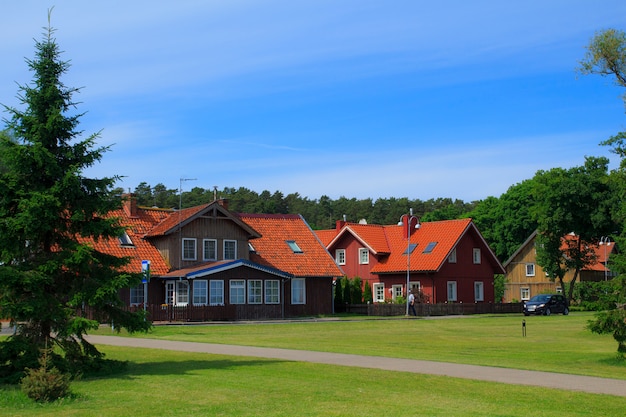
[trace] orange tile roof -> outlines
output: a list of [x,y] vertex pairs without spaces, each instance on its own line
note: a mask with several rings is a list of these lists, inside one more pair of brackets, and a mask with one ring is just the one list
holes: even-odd
[[[602,272],[611,270],[606,265],[609,258],[612,253],[616,243],[611,241],[609,245],[589,244],[587,242],[586,246],[593,251],[595,259],[589,264],[584,267],[583,270],[588,271],[598,271]],[[563,238],[562,242],[561,250],[566,250],[568,247],[567,241],[577,241],[578,237],[570,233]]]
[[[261,237],[251,241],[256,253],[250,255],[251,261],[290,273],[297,277],[318,276],[328,276],[337,277],[343,275],[341,271],[316,235],[301,216],[290,214],[239,214],[240,218],[247,224],[260,233]],[[302,253],[295,253],[285,241],[292,240],[301,248]]]
[[[418,244],[410,256],[410,265],[412,271],[434,272],[440,269],[457,243],[470,227],[475,227],[470,219],[462,219],[458,220],[452,220],[429,222],[422,223],[420,228],[414,231],[410,238],[410,244]],[[388,273],[406,271],[407,267],[407,256],[403,254],[406,252],[408,244],[404,226],[385,226],[385,231],[391,251],[389,256],[381,260],[377,265],[372,268],[371,273]],[[424,249],[432,242],[438,242],[431,253],[423,254]]]
[[119,257],[131,257],[131,261],[123,270],[127,272],[141,272],[141,260],[151,260],[151,274],[158,275],[167,273],[171,268],[165,261],[159,252],[151,243],[144,239],[145,234],[155,225],[167,218],[172,212],[171,210],[138,208],[136,217],[129,217],[123,209],[117,210],[110,213],[109,217],[119,218],[120,224],[127,227],[127,233],[134,246],[122,246],[117,238],[113,239],[101,239],[96,242],[91,242],[96,250]]

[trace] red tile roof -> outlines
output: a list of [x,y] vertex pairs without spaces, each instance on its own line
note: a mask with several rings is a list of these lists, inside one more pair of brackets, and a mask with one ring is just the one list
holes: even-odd
[[[260,233],[261,237],[250,242],[256,251],[250,257],[251,261],[290,273],[298,277],[317,276],[328,276],[337,277],[343,275],[341,271],[316,235],[301,216],[290,214],[239,214],[240,218],[247,224]],[[295,253],[285,241],[294,241],[303,252]]]

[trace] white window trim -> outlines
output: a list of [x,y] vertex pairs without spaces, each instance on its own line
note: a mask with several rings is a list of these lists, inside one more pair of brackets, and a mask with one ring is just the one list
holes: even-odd
[[367,248],[359,248],[358,255],[359,253],[359,264],[369,264],[369,250],[368,252]]
[[[224,306],[224,280],[210,280],[208,289],[209,295],[209,305],[214,306]],[[215,292],[214,294],[212,284],[221,284],[215,288]],[[214,296],[222,301],[217,301],[212,302],[213,295]]]
[[455,281],[448,281],[447,284],[447,301],[450,302],[455,302],[458,300],[457,287],[457,282]]
[[[522,301],[526,301],[530,299],[530,288],[528,287],[524,287],[520,288],[520,298]],[[526,296],[523,295],[526,294]]]
[[474,282],[474,292],[475,302],[480,302],[484,301],[484,283],[481,281],[478,281]]
[[[217,260],[217,250],[218,252],[217,245],[217,240],[215,239],[203,239],[203,260],[208,261],[213,261]],[[214,242],[214,256],[207,256],[207,249],[206,245],[210,242]]]
[[476,264],[481,264],[481,252],[480,248],[473,248],[473,263]]
[[[266,280],[264,285],[265,289],[264,294],[264,298],[265,304],[280,304],[280,280]],[[277,284],[275,285],[267,285],[271,283]],[[275,301],[271,300],[275,297]],[[274,295],[274,288],[276,292]]]
[[[264,295],[263,290],[263,281],[254,279],[255,280],[248,280],[248,304],[262,304]],[[254,284],[260,284],[260,287],[255,288]],[[255,289],[260,292],[257,294],[253,293]],[[258,302],[253,300],[258,296]]]
[[[237,241],[235,240],[229,240],[225,239],[223,242],[223,259],[226,260],[236,260],[237,258]],[[234,243],[234,257],[232,258],[226,258],[226,247],[227,243]]]
[[[193,280],[192,301],[192,305],[204,306],[208,305],[209,299],[209,284],[207,280]],[[204,301],[196,302],[196,297],[198,292],[202,291],[197,297],[205,300]],[[205,288],[200,288],[202,283]]]
[[345,265],[346,263],[346,250],[344,249],[336,249],[335,252],[335,261],[337,264],[338,265]]
[[[197,242],[195,238],[183,238],[182,241],[182,245],[181,249],[182,253],[182,260],[187,261],[193,261],[197,260]],[[193,244],[193,256],[191,257],[186,256],[185,245],[186,242],[192,242]]]
[[402,284],[395,284],[397,285],[392,285],[392,299],[394,300],[399,297],[403,297],[404,287]]
[[384,303],[385,301],[385,287],[384,283],[375,283],[372,285],[372,289],[374,300],[374,302],[380,303]]
[[[525,266],[525,275],[528,276],[535,276],[535,264],[533,263],[526,263]],[[529,271],[529,266],[531,269],[530,273]]]
[[[233,279],[229,281],[229,303],[232,305],[239,305],[246,304],[246,284],[245,280],[241,279]],[[240,294],[244,299],[235,299],[235,295],[239,298]],[[236,294],[234,290],[238,290]],[[238,292],[241,291],[241,293]]]
[[175,281],[175,306],[187,306],[189,303],[189,281]]
[[[291,284],[291,292],[292,296],[291,300],[291,304],[298,305],[302,305],[306,304],[306,283],[305,278],[293,278]],[[296,282],[300,283],[301,287],[297,288],[295,284]]]

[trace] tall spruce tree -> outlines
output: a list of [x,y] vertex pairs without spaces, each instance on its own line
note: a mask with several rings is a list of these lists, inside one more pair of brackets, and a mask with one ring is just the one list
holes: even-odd
[[[124,228],[106,214],[120,207],[121,201],[113,195],[112,188],[118,176],[98,179],[84,177],[83,171],[101,159],[109,147],[96,147],[97,133],[81,140],[82,132],[78,130],[80,116],[72,97],[79,89],[66,87],[60,79],[68,69],[69,63],[60,59],[60,52],[51,27],[49,13],[42,40],[35,43],[35,59],[26,61],[34,75],[31,85],[20,85],[18,97],[24,110],[4,106],[11,118],[5,119],[10,135],[0,135],[0,254],[0,317],[11,320],[17,327],[17,332],[0,343],[0,377],[7,378],[18,375],[27,367],[36,367],[40,349],[48,342],[58,347],[55,359],[61,370],[79,364],[91,364],[102,356],[83,336],[104,321],[132,331],[146,330],[150,325],[142,315],[123,311],[118,289],[138,284],[139,276],[119,272],[129,259],[114,257],[94,250],[90,242],[120,236]],[[95,314],[89,318],[83,313],[87,310]]]

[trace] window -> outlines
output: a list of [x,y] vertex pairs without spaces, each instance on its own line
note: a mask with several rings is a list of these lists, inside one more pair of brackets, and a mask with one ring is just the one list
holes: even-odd
[[193,296],[192,300],[194,305],[208,305],[208,282],[205,280],[197,280],[193,282]]
[[302,250],[294,240],[287,240],[286,242],[287,244],[293,252],[294,253],[303,253],[303,251]]
[[166,292],[165,303],[169,305],[174,305],[174,301],[175,287],[174,281],[169,281],[167,282],[166,283]]
[[385,299],[384,289],[384,283],[374,283],[373,286],[374,298],[374,302],[384,303]]
[[265,280],[265,304],[276,304],[280,303],[279,288],[280,282],[277,280]]
[[203,242],[203,260],[210,260],[212,261],[217,260],[217,240],[213,239],[204,239]]
[[224,305],[224,281],[220,280],[211,280],[210,283],[209,304],[214,306],[217,305]]
[[457,282],[455,281],[448,281],[447,284],[447,301],[452,302],[458,301],[457,300]]
[[196,260],[196,239],[187,238],[183,238],[182,242],[183,260]]
[[260,280],[248,280],[248,304],[262,304],[263,290],[263,282]]
[[530,298],[530,289],[528,288],[521,288],[520,290],[520,294],[521,300],[529,300]]
[[449,263],[456,263],[457,261],[457,255],[456,248],[453,248],[449,255],[448,260]]
[[359,264],[368,264],[369,262],[369,251],[365,248],[359,248]]
[[480,264],[481,262],[481,252],[480,248],[473,248],[473,263],[476,264]]
[[230,283],[230,304],[245,304],[245,280],[230,280],[229,285]]
[[535,276],[535,264],[531,263],[528,263],[525,265],[526,269],[526,276]]
[[403,255],[412,254],[412,253],[415,249],[417,246],[417,244],[416,244],[410,243],[407,248],[404,252]]
[[403,295],[403,286],[401,285],[393,285],[392,288],[392,297],[394,300],[399,297],[402,297]]
[[335,254],[335,260],[338,265],[345,265],[346,261],[346,254],[345,249],[336,249]]
[[176,281],[176,306],[184,306],[188,304],[189,300],[189,281]]
[[483,282],[475,282],[474,285],[474,293],[475,301],[477,302],[484,301],[484,286]]
[[306,299],[305,278],[295,278],[291,280],[292,284],[292,304],[306,304]]
[[417,296],[421,291],[421,284],[418,280],[418,282],[410,282],[410,290],[413,294]]
[[237,259],[237,241],[233,240],[224,240],[223,247],[224,245],[224,254],[223,259],[228,260],[233,260]]
[[134,245],[131,239],[127,233],[126,232],[122,232],[124,233],[120,236],[118,238],[121,246],[134,246]]
[[136,305],[143,304],[144,302],[144,284],[141,284],[138,286],[130,289],[130,304],[132,305]]
[[424,254],[428,254],[431,253],[437,244],[439,242],[430,242],[426,247],[423,252]]

